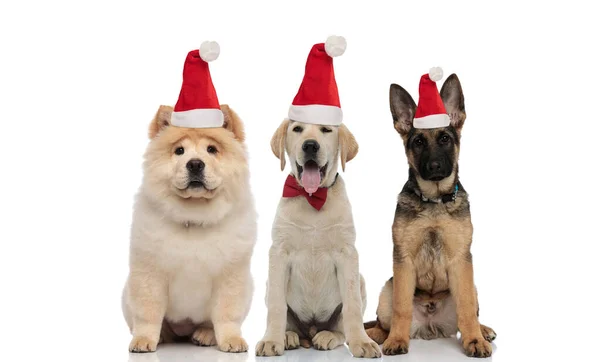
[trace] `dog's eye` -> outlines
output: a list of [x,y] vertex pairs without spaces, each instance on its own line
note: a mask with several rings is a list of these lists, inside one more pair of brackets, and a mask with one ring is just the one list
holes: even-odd
[[415,145],[421,147],[419,146],[423,146],[424,142],[423,139],[419,138],[415,140],[414,143]]
[[179,147],[175,149],[175,153],[176,155],[180,155],[184,154],[184,149],[183,147]]
[[293,128],[293,132],[295,132],[299,133],[303,131],[303,128],[299,126],[296,126]]
[[444,135],[440,138],[440,142],[443,144],[445,144],[449,142],[450,141],[450,137],[448,135]]
[[216,154],[218,151],[216,147],[211,145],[207,147],[207,152],[212,154]]
[[332,130],[328,128],[324,127],[322,127],[321,130],[322,133],[328,133],[332,132]]

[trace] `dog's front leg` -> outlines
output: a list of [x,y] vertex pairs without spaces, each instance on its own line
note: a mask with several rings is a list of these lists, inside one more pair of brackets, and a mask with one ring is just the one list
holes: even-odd
[[213,308],[211,316],[218,348],[224,352],[244,352],[248,350],[248,345],[241,335],[241,326],[248,313],[250,307],[253,290],[253,286],[249,266],[250,260],[249,258],[238,263],[234,268],[226,270],[219,281]]
[[409,341],[410,337],[410,329],[412,318],[413,301],[416,284],[416,274],[414,265],[411,259],[406,255],[402,255],[401,248],[396,244],[394,244],[393,287],[393,304],[392,302],[393,311],[389,336],[384,342],[383,349],[384,354],[389,355],[404,354],[408,352]]
[[168,301],[167,286],[167,280],[165,275],[158,271],[138,270],[131,270],[127,284],[127,306],[131,315],[132,329],[132,339],[129,346],[129,352],[154,352],[159,341],[161,329]]
[[342,300],[343,305],[342,310],[344,332],[349,349],[354,357],[365,357],[370,358],[381,357],[381,352],[379,346],[367,336],[363,323],[362,302],[360,288],[359,263],[358,254],[356,248],[352,245],[348,245],[342,251],[335,254],[335,263]]
[[461,258],[451,264],[448,271],[450,290],[456,304],[458,328],[461,333],[461,338],[464,350],[468,356],[477,357],[487,357],[491,356],[492,352],[491,344],[483,337],[477,315],[478,306],[473,274],[473,265],[469,258]]
[[266,301],[268,311],[266,331],[262,339],[256,346],[255,352],[257,356],[275,356],[283,354],[286,333],[287,317],[287,310],[286,295],[288,275],[288,255],[282,249],[278,243],[271,246],[269,254],[269,266]]

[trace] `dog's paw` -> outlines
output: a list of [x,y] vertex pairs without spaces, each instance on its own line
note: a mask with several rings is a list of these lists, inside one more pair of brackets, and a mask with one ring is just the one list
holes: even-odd
[[155,352],[157,347],[157,342],[147,337],[143,336],[134,336],[131,341],[129,347],[129,351],[134,353],[138,353]]
[[374,341],[379,345],[383,343],[386,339],[389,333],[382,329],[378,327],[374,327],[366,330],[366,334]]
[[271,341],[267,341],[261,340],[257,345],[255,349],[256,356],[279,356],[283,355],[284,348],[284,344],[279,342]]
[[365,358],[377,358],[381,357],[381,351],[378,344],[371,340],[366,340],[362,341],[361,340],[357,341],[352,341],[348,342],[348,346],[350,351],[354,357]]
[[463,347],[467,356],[472,357],[490,357],[492,354],[492,348],[490,343],[486,340],[482,338],[478,338],[474,339],[463,339]]
[[214,329],[211,328],[199,327],[193,334],[191,338],[191,342],[199,346],[213,346],[218,344],[215,337]]
[[287,350],[296,349],[299,347],[300,343],[299,337],[297,333],[292,331],[288,331],[286,332],[285,343],[285,349]]
[[481,331],[484,338],[485,339],[489,342],[492,342],[497,336],[497,335],[493,329],[484,325],[481,325]]
[[234,353],[245,352],[248,350],[248,346],[245,340],[240,336],[229,337],[224,339],[221,343],[218,343],[218,349],[224,352],[229,352]]
[[408,349],[409,345],[408,340],[392,338],[388,337],[384,342],[382,347],[384,355],[393,355],[404,354],[408,353]]
[[312,339],[312,343],[315,348],[319,350],[330,350],[335,348],[345,342],[340,338],[340,336],[333,332],[324,330],[317,333]]

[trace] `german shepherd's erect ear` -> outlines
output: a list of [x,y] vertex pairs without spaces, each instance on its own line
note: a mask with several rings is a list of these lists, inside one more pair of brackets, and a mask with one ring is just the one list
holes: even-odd
[[440,95],[444,104],[446,111],[450,118],[451,124],[459,134],[464,124],[466,117],[463,92],[460,82],[456,74],[451,74],[446,80],[441,88]]
[[276,157],[280,159],[280,163],[281,171],[283,171],[285,167],[286,163],[285,152],[285,140],[287,132],[288,127],[290,122],[289,119],[284,119],[273,135],[271,141],[271,147],[272,151]]
[[413,121],[416,109],[416,105],[410,94],[402,87],[396,84],[391,84],[389,98],[390,96],[390,108],[394,124],[394,127],[406,142],[406,137],[413,126]]

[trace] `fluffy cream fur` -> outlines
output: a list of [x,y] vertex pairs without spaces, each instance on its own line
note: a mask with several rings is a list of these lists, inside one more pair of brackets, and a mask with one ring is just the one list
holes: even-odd
[[[130,244],[130,272],[124,289],[122,302],[124,315],[133,336],[129,349],[133,352],[146,352],[155,350],[159,341],[187,338],[200,345],[217,345],[220,350],[228,352],[247,351],[247,344],[241,336],[241,325],[249,310],[253,289],[250,267],[250,261],[256,238],[256,214],[249,186],[249,175],[242,123],[233,111],[224,104],[225,123],[223,128],[188,129],[171,126],[169,122],[172,108],[162,105],[150,127],[150,142],[145,154],[143,182],[135,201]],[[189,182],[186,164],[191,158],[200,158],[204,163],[205,187],[192,189],[186,187]],[[173,151],[181,146],[186,151],[179,156]],[[208,146],[216,148],[217,152],[208,152]]]
[[[272,244],[269,257],[269,271],[266,300],[268,309],[267,328],[263,338],[256,346],[256,354],[262,356],[282,355],[284,350],[296,348],[300,345],[299,331],[287,316],[288,304],[302,322],[308,322],[314,319],[320,322],[329,319],[338,305],[343,304],[340,319],[331,326],[331,330],[323,330],[310,337],[313,345],[319,349],[332,349],[346,342],[352,354],[357,357],[380,357],[380,348],[367,336],[362,324],[362,318],[366,305],[366,297],[363,278],[359,273],[359,260],[355,244],[355,232],[350,205],[342,178],[338,176],[333,186],[329,189],[326,203],[320,211],[313,209],[303,197],[281,199],[277,211],[272,230]],[[274,153],[281,161],[282,170],[285,165],[285,154],[288,155],[293,174],[299,182],[297,164],[304,164],[301,146],[306,139],[316,139],[321,146],[316,160],[320,168],[328,164],[321,186],[329,186],[334,182],[338,169],[338,157],[343,166],[357,154],[358,146],[350,131],[344,126],[335,127],[327,126],[332,132],[323,133],[321,126],[285,120],[274,134],[271,144]],[[293,132],[294,127],[301,127],[303,132]]]

